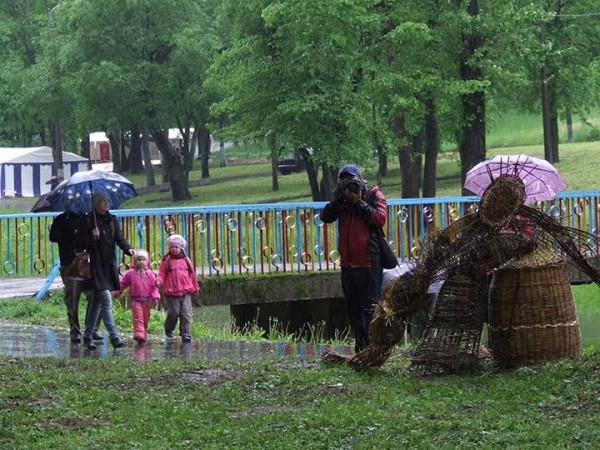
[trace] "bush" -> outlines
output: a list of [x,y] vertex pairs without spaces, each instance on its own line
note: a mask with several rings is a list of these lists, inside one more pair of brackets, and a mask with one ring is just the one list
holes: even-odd
[[600,141],[600,127],[594,125],[588,124],[584,124],[579,134],[577,141],[580,142],[591,142]]

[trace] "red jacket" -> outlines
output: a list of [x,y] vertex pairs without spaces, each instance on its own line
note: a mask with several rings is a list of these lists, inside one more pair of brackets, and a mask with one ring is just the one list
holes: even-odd
[[126,288],[130,287],[129,296],[131,300],[144,301],[152,299],[156,301],[160,300],[160,294],[155,282],[156,277],[152,271],[147,268],[141,271],[134,267],[127,271],[120,281],[120,290],[115,292],[115,297],[119,297]]
[[379,187],[375,186],[364,194],[362,199],[354,205],[343,200],[335,199],[327,204],[320,213],[321,220],[326,223],[331,223],[338,219],[338,249],[340,256],[340,266],[348,268],[381,268],[379,241],[376,230],[385,224],[387,217],[387,202]]
[[190,258],[186,256],[176,257],[168,253],[162,260],[157,278],[158,284],[163,286],[163,294],[167,297],[180,297],[189,294],[197,293],[200,290],[194,266]]

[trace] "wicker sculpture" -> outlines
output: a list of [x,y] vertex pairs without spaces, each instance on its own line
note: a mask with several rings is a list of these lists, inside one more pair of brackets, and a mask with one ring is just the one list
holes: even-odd
[[497,270],[490,291],[490,318],[489,327],[491,347],[495,361],[503,367],[514,367],[539,361],[558,359],[579,355],[581,351],[580,331],[569,281],[564,261],[554,253],[542,248],[538,248],[530,254],[512,261]]
[[[484,194],[478,211],[457,221],[442,231],[429,237],[414,268],[389,284],[375,310],[370,327],[370,346],[350,358],[328,353],[323,361],[344,361],[355,367],[361,368],[381,366],[391,354],[393,346],[401,342],[406,319],[411,313],[427,304],[427,289],[435,281],[445,280],[437,299],[431,318],[422,340],[413,352],[411,369],[421,373],[453,373],[477,360],[483,324],[487,319],[486,312],[490,279],[495,270],[506,271],[513,267],[508,264],[539,249],[556,256],[557,261],[568,259],[600,286],[600,273],[589,264],[582,250],[594,256],[594,247],[600,244],[598,237],[577,229],[562,226],[546,214],[524,205],[524,185],[518,176],[507,174],[494,180]],[[494,322],[496,347],[504,365],[519,364],[524,361],[543,359],[546,355],[520,355],[506,342],[505,325]],[[578,354],[579,350],[572,349],[566,352],[557,351],[550,356]],[[558,282],[570,291],[569,279],[560,278]],[[567,314],[559,323],[571,324],[573,316]],[[569,346],[578,348],[577,339],[572,335]],[[516,331],[511,327],[511,335],[516,338]],[[578,333],[578,328],[572,328],[573,333]]]

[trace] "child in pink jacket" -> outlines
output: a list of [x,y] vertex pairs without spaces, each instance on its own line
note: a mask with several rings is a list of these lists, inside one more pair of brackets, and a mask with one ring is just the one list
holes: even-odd
[[137,250],[134,255],[134,266],[127,271],[120,281],[120,290],[115,292],[115,296],[119,297],[124,289],[129,287],[129,295],[131,302],[131,308],[133,320],[134,334],[134,340],[141,344],[146,341],[152,301],[158,302],[160,298],[160,294],[156,282],[155,274],[148,267],[148,253],[144,250]]
[[164,326],[167,338],[173,338],[176,325],[179,319],[179,330],[183,342],[191,342],[192,306],[191,295],[200,291],[194,265],[190,258],[185,255],[186,241],[181,235],[173,234],[167,240],[169,252],[162,260],[156,282],[163,290],[163,294],[166,298],[168,311]]

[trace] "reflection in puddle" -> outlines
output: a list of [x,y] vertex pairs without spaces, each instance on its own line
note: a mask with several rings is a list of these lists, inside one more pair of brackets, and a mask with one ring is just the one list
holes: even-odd
[[61,358],[77,357],[105,358],[114,356],[123,357],[130,356],[137,360],[181,358],[186,359],[227,360],[256,360],[266,358],[277,358],[290,357],[300,361],[317,361],[325,351],[332,351],[345,355],[352,354],[353,345],[340,345],[288,343],[265,341],[227,341],[195,340],[190,343],[182,343],[180,339],[168,340],[152,340],[142,346],[129,339],[125,348],[114,350],[110,344],[106,335],[103,342],[97,342],[97,350],[89,350],[82,344],[71,344],[68,332],[45,326],[22,325],[2,323],[0,330],[0,355],[11,356],[48,356]]

